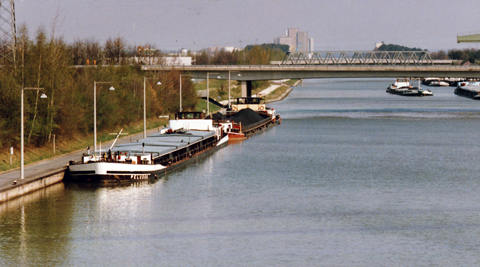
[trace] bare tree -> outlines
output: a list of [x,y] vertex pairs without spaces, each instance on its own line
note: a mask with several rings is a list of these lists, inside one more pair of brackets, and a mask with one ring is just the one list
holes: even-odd
[[106,41],[105,48],[105,56],[107,60],[108,60],[110,64],[123,64],[125,61],[125,55],[126,43],[124,39],[120,37],[118,37],[115,39],[110,38]]

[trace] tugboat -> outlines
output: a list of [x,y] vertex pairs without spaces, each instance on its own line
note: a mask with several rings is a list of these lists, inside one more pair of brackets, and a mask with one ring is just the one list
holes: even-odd
[[395,94],[403,96],[433,96],[433,94],[430,90],[426,89],[422,89],[418,87],[413,87],[410,83],[408,79],[397,79],[394,84],[390,84],[386,91],[388,93]]
[[87,153],[82,156],[81,161],[70,161],[68,168],[67,180],[78,182],[89,182],[112,183],[132,182],[142,180],[148,180],[160,177],[186,164],[194,158],[212,153],[228,144],[228,134],[227,129],[233,127],[228,123],[214,126],[212,119],[205,119],[203,112],[178,112],[174,119],[169,121],[169,126],[158,133],[132,143],[122,144],[116,146],[112,145],[108,151],[102,150],[91,153],[87,148]]

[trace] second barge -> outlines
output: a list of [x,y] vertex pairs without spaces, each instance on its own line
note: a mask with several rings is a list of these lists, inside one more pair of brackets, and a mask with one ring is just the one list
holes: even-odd
[[454,91],[455,94],[461,96],[471,98],[475,100],[480,100],[480,86],[476,85],[467,85],[463,86],[458,86]]

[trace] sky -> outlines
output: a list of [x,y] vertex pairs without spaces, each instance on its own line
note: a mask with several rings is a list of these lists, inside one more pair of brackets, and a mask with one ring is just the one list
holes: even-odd
[[43,25],[48,33],[63,37],[69,43],[78,40],[92,39],[98,41],[103,45],[108,38],[122,37],[131,45],[150,45],[162,50],[177,50],[184,48],[195,50],[216,46],[221,47],[231,46],[238,47],[255,44],[272,43],[276,37],[284,36],[287,28],[297,28],[301,31],[307,31],[309,38],[314,38],[314,51],[364,51],[373,49],[376,42],[382,42],[426,49],[430,51],[471,48],[479,48],[477,43],[457,44],[456,35],[480,33],[480,0],[285,0],[15,0],[17,28],[24,23],[29,31],[30,38],[34,36],[36,30]]

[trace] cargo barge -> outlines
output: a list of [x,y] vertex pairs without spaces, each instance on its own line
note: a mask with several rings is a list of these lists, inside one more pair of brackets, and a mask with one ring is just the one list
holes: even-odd
[[212,119],[205,119],[202,112],[178,112],[174,119],[169,121],[169,126],[158,133],[132,143],[122,144],[112,147],[106,151],[87,152],[79,162],[71,161],[68,167],[66,180],[77,182],[119,183],[153,179],[161,177],[183,166],[195,158],[212,153],[228,144],[228,134],[227,129],[232,128],[232,124],[226,123],[214,125]]
[[400,95],[403,96],[433,96],[433,94],[430,90],[426,89],[422,89],[418,87],[413,87],[408,80],[409,79],[397,79],[394,83],[389,85],[386,91],[387,93]]
[[242,97],[234,99],[231,104],[231,110],[226,115],[225,119],[232,123],[232,129],[229,130],[229,138],[233,140],[244,139],[251,137],[256,133],[265,129],[271,126],[276,125],[281,123],[281,118],[273,108],[268,108],[264,102],[263,98],[257,97]]
[[458,86],[454,91],[455,94],[461,96],[471,98],[475,100],[480,100],[480,86],[476,85],[465,85],[465,83],[462,83],[463,85]]

